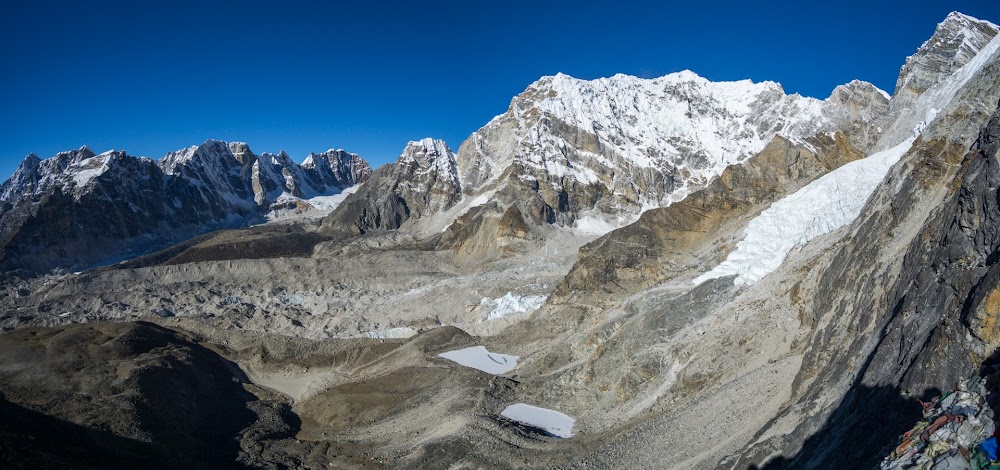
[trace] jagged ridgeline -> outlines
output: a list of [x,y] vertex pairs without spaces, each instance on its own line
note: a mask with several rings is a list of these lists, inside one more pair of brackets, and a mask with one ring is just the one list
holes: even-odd
[[43,160],[30,154],[0,188],[0,267],[5,270],[24,269],[40,273],[52,268],[86,268],[139,255],[213,230],[240,227],[265,221],[268,215],[325,208],[350,188],[366,181],[371,173],[370,165],[358,156],[338,149],[311,155],[299,166],[286,153],[255,155],[245,143],[208,140],[204,144],[169,153],[160,160],[129,156],[123,151],[109,151],[96,156],[87,146]]
[[[256,156],[244,144],[210,141],[154,161],[113,152],[96,155],[85,148],[43,160],[30,156],[2,187],[0,320],[0,405],[0,432],[0,463],[106,461],[116,455],[137,467],[180,452],[186,466],[237,464],[270,468],[867,468],[908,458],[925,468],[983,460],[946,412],[966,399],[978,424],[1000,395],[994,371],[1000,338],[1000,38],[996,24],[952,12],[902,65],[892,95],[860,80],[836,87],[824,100],[786,94],[776,82],[711,82],[688,70],[649,80],[622,75],[586,81],[559,74],[533,82],[501,113],[454,149],[431,137],[407,143],[396,161],[373,170],[356,155],[333,150],[296,164],[285,154]],[[921,400],[976,383],[975,394],[929,405],[935,422],[921,424]],[[48,269],[88,266],[146,253],[111,266],[70,275]],[[956,436],[905,436],[907,430],[933,426]],[[113,445],[58,446],[60,435]],[[989,439],[978,427],[974,445]],[[163,389],[184,395],[172,402]]]

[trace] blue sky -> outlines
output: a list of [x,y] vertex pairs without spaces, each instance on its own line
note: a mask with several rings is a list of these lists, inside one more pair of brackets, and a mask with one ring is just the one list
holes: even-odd
[[310,152],[340,147],[360,154],[377,165],[394,160],[408,141],[430,136],[445,139],[454,150],[471,133],[508,107],[510,99],[539,77],[561,72],[585,79],[622,73],[650,77],[687,69],[713,80],[776,80],[788,91],[824,99],[836,85],[855,79],[868,80],[891,93],[900,66],[952,9],[1000,23],[1000,1],[836,2],[835,6],[816,6],[809,2],[712,2],[602,2],[576,1],[432,2],[253,2],[61,2],[10,0],[0,17],[0,179],[9,176],[30,151],[44,157],[86,144],[95,150],[124,149],[130,154],[154,157],[212,138],[247,141],[256,153],[286,151],[299,162]]

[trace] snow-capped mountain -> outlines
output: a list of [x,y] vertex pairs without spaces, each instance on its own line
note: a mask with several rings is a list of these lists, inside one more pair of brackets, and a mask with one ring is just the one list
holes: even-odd
[[[0,415],[19,438],[9,448],[44,461],[81,427],[133,440],[159,436],[179,400],[143,384],[176,383],[178,389],[221,410],[235,421],[206,441],[240,449],[218,462],[264,467],[328,468],[332,466],[608,468],[972,468],[994,436],[993,404],[1000,387],[1000,69],[1000,35],[993,23],[951,13],[903,67],[894,97],[860,80],[837,87],[825,101],[785,95],[775,83],[712,83],[687,71],[648,81],[623,75],[588,82],[561,75],[541,79],[453,153],[442,140],[410,141],[396,162],[377,169],[345,199],[320,225],[284,223],[211,234],[109,270],[0,281],[0,331],[0,370]],[[138,242],[132,233],[175,233],[204,218],[262,213],[341,184],[363,179],[369,169],[347,153],[327,152],[296,166],[285,154],[255,156],[243,143],[208,142],[157,161],[82,149],[44,160],[31,156],[0,190],[5,256],[44,261]],[[131,403],[167,403],[142,409],[117,406],[123,392]],[[36,433],[52,417],[73,425]],[[162,445],[162,455],[199,455]],[[112,227],[118,239],[98,234]],[[99,394],[66,393],[67,387]]]
[[87,146],[43,160],[30,154],[20,165],[11,178],[0,186],[0,261],[6,270],[21,267],[40,270],[56,267],[87,266],[136,254],[215,229],[238,227],[260,220],[273,211],[285,208],[309,209],[311,199],[332,196],[365,181],[371,173],[371,167],[357,155],[338,150],[310,155],[303,165],[297,165],[285,153],[256,155],[244,143],[209,140],[202,144],[168,154],[158,161],[143,157],[132,157],[121,151],[110,151],[96,156]]
[[[395,197],[371,195],[376,185],[397,195],[406,193],[407,178],[416,178],[416,187],[426,187],[427,172],[405,170],[423,166],[401,157],[395,169],[374,175],[365,196],[357,195],[339,210],[353,214],[333,214],[326,225],[336,232],[339,224],[351,234],[360,214],[378,221],[369,214],[396,214],[391,219],[415,234],[429,236],[444,232],[442,247],[465,246],[469,236],[488,244],[510,232],[508,223],[497,225],[500,219],[529,230],[515,230],[528,237],[533,227],[562,226],[590,230],[590,226],[613,228],[633,221],[644,209],[669,205],[706,186],[727,167],[748,160],[778,136],[800,144],[818,135],[844,131],[855,149],[866,154],[880,138],[889,108],[889,95],[868,83],[856,81],[836,88],[826,101],[788,94],[775,82],[712,82],[687,70],[651,80],[624,75],[585,81],[562,74],[541,78],[512,100],[508,110],[485,125],[462,144],[457,154],[430,165],[435,174],[448,174],[448,183],[422,195],[421,211],[401,217]],[[395,223],[368,224],[369,227],[395,228]]]
[[357,155],[340,150],[329,150],[321,154],[310,154],[302,165],[297,164],[283,151],[276,154],[265,153],[259,156],[255,155],[245,143],[210,140],[201,145],[169,153],[158,162],[165,175],[180,177],[183,181],[193,183],[199,190],[222,195],[233,204],[256,208],[264,208],[289,197],[304,199],[335,194],[346,188],[365,181],[371,173],[371,167]]
[[[733,288],[732,300],[720,303],[714,321],[731,326],[707,328],[698,322],[692,341],[666,339],[661,325],[678,312],[659,306],[656,314],[618,317],[583,335],[573,347],[585,352],[566,361],[586,364],[571,377],[558,377],[558,382],[577,381],[592,389],[614,388],[615,398],[589,407],[612,406],[630,392],[638,397],[653,392],[655,385],[631,386],[631,377],[717,377],[729,374],[720,364],[730,363],[735,374],[758,380],[761,371],[726,352],[738,341],[741,349],[788,348],[770,360],[794,359],[793,373],[778,381],[788,393],[769,422],[754,427],[754,437],[711,466],[719,468],[785,468],[870,467],[888,453],[880,450],[908,429],[889,428],[878,412],[920,413],[917,398],[949,389],[961,378],[976,375],[997,348],[998,238],[997,192],[1000,122],[1000,37],[994,24],[952,13],[902,69],[883,132],[863,158],[842,165],[794,190],[787,187],[772,199],[727,198],[731,189],[746,188],[753,197],[764,173],[754,173],[766,151],[730,169],[708,189],[672,206],[648,211],[636,223],[614,231],[582,248],[579,259],[548,304],[553,323],[577,318],[581,309],[613,312],[660,289],[685,284],[700,293],[699,302],[711,303],[714,293]],[[620,352],[605,354],[592,351],[650,351],[658,348],[675,352],[638,359]],[[700,349],[706,331],[715,329],[720,350]],[[749,326],[748,318],[777,320],[762,330]],[[709,378],[702,390],[727,388]],[[678,371],[672,361],[697,356]],[[730,185],[736,171],[744,173],[739,186]],[[588,351],[589,340],[611,337]],[[644,446],[667,445],[666,438],[646,442]],[[767,335],[765,342],[752,344],[756,335]],[[626,360],[643,363],[622,370]]]

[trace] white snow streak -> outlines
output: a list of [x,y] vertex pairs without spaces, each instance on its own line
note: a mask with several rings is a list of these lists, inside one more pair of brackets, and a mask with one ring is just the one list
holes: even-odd
[[914,137],[892,148],[847,164],[827,174],[792,194],[776,202],[751,221],[746,229],[744,238],[724,262],[694,280],[695,284],[725,276],[736,275],[735,284],[746,285],[754,283],[779,267],[791,249],[852,222],[860,213],[867,201],[890,169],[912,145]]
[[111,157],[111,152],[107,152],[100,155],[83,160],[70,167],[68,171],[71,175],[76,187],[80,187],[84,186],[98,176],[106,172],[109,168],[108,162]]

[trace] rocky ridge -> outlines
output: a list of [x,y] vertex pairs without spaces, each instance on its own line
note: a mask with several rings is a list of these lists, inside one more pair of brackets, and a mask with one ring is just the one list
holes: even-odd
[[133,256],[216,229],[238,227],[262,221],[267,214],[283,208],[310,209],[309,198],[336,194],[365,181],[370,175],[370,166],[356,155],[333,150],[317,155],[312,153],[303,165],[296,165],[285,153],[254,155],[245,143],[208,140],[201,145],[170,153],[160,160],[130,156],[122,151],[109,151],[96,156],[87,146],[43,160],[30,154],[10,178],[0,186],[0,265],[4,271],[21,268],[37,272],[55,268],[80,268]]

